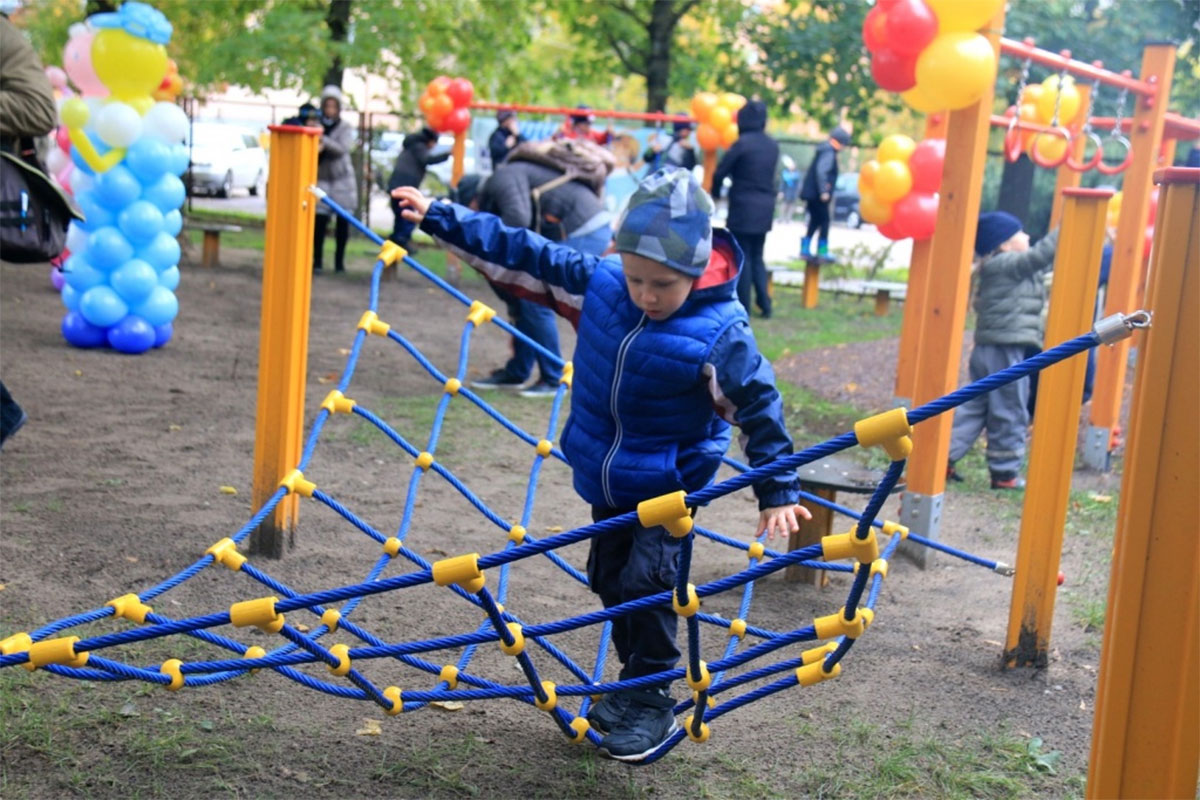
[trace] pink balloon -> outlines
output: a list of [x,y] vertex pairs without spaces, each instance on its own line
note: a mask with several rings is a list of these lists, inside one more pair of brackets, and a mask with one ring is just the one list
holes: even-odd
[[924,240],[933,235],[936,223],[938,206],[938,194],[911,191],[910,193],[896,202],[893,208],[892,223],[899,233],[917,240]]
[[63,90],[68,88],[67,78],[67,74],[62,68],[55,66],[47,66],[44,71],[46,76],[54,89]]
[[95,34],[91,30],[71,36],[64,50],[63,60],[65,71],[82,96],[103,96],[108,94],[108,90],[96,75],[92,63],[91,55],[92,45]]
[[912,192],[931,193],[939,191],[944,167],[945,149],[945,139],[927,139],[921,141],[916,147],[910,157],[908,164],[913,177]]
[[888,45],[900,54],[916,56],[936,37],[938,30],[938,24],[936,16],[923,0],[898,0],[886,12],[886,33]]
[[912,88],[916,85],[915,71],[916,63],[916,56],[900,54],[889,48],[883,48],[873,54],[871,60],[871,73],[877,84],[884,90],[894,92],[902,92]]
[[55,131],[55,140],[59,148],[65,152],[70,152],[71,143],[69,137],[69,132],[66,126],[60,124]]
[[55,176],[56,180],[63,189],[69,194],[73,196],[73,193],[70,187],[70,177],[75,167],[74,164],[69,162],[66,166],[61,169]]

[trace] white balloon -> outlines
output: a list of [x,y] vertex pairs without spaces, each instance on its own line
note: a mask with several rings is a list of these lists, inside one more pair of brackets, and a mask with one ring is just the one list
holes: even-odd
[[85,231],[73,220],[68,227],[66,239],[66,247],[73,253],[80,254],[86,251],[87,243],[89,234]]
[[56,146],[46,155],[46,166],[49,173],[55,175],[70,162],[70,157],[64,152]]
[[74,169],[70,174],[68,180],[73,194],[78,196],[80,192],[87,191],[93,188],[95,184],[94,178],[86,173],[81,169]]
[[89,110],[89,119],[94,120],[97,114],[101,111],[104,106],[104,98],[94,97],[85,97],[83,99]]
[[101,140],[111,147],[117,148],[129,146],[142,135],[143,125],[142,118],[133,107],[121,102],[111,102],[103,107],[97,115],[94,121],[96,131]]
[[148,111],[143,119],[143,130],[146,135],[155,136],[169,143],[182,142],[186,137],[189,127],[189,120],[184,111],[176,105],[166,102],[158,102]]

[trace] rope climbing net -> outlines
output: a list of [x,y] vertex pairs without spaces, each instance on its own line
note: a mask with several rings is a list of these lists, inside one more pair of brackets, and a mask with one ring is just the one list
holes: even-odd
[[[553,443],[573,367],[567,362],[541,438],[525,431],[465,386],[472,336],[488,322],[540,349],[485,305],[468,297],[389,242],[383,241],[327,197],[322,201],[382,247],[372,274],[367,311],[362,314],[339,382],[320,405],[297,466],[241,529],[209,547],[193,564],[149,589],[116,597],[101,607],[0,639],[0,668],[20,665],[69,678],[97,681],[143,680],[172,690],[216,684],[268,669],[307,688],[349,699],[373,701],[389,715],[418,710],[432,703],[511,698],[545,710],[570,740],[600,742],[584,718],[596,695],[684,679],[693,694],[675,708],[688,719],[646,762],[658,759],[686,737],[701,743],[709,737],[709,722],[746,704],[797,685],[808,686],[839,676],[843,658],[871,623],[889,560],[903,540],[936,549],[1003,574],[1012,574],[1008,566],[913,534],[900,524],[877,517],[902,472],[911,446],[911,426],[952,409],[971,398],[1119,336],[1138,322],[1125,316],[910,412],[900,408],[860,421],[854,430],[754,470],[727,459],[741,473],[688,495],[681,492],[647,500],[635,511],[539,539],[528,531],[542,465],[549,459],[566,460]],[[892,462],[861,513],[806,493],[804,501],[825,506],[856,521],[852,529],[787,553],[769,549],[761,539],[747,544],[695,524],[690,511],[755,483],[857,445],[883,447]],[[673,590],[554,621],[529,624],[507,605],[510,571],[515,563],[542,556],[585,587],[588,578],[557,551],[636,521],[647,527],[659,525],[682,540],[678,581]],[[237,548],[291,492],[323,504],[375,542],[378,554],[363,582],[310,593],[297,592],[250,561]],[[395,535],[386,536],[304,476],[326,425],[335,415],[356,415],[374,426],[414,460],[401,519]],[[494,511],[435,456],[450,403],[471,403],[531,448],[533,457],[521,515],[514,523]],[[426,445],[420,448],[347,393],[368,338],[388,338],[406,351],[442,388]],[[378,317],[380,278],[398,260],[468,307],[454,375],[444,374],[411,341]],[[428,560],[407,543],[423,477],[434,473],[508,537],[502,550]],[[792,565],[853,574],[844,606],[791,631],[770,631],[748,623],[755,581]],[[459,597],[480,621],[474,630],[415,641],[390,641],[356,621],[354,612],[368,597],[431,584]],[[686,654],[683,667],[629,680],[603,681],[613,620],[645,608],[669,603],[686,624]],[[154,611],[150,602],[214,565],[225,567],[263,585],[270,594],[207,615],[176,619]],[[179,634],[194,638],[233,656],[140,666],[104,654],[115,647]],[[697,586],[689,582],[696,536],[742,551],[749,562],[744,570]],[[429,688],[383,687],[363,674],[362,665],[373,660],[394,660],[431,677]],[[494,645],[518,663],[524,679],[515,685],[490,679],[470,668],[479,647]],[[589,670],[553,640],[555,636],[595,626],[600,630]],[[701,598],[741,590],[736,618],[701,612]],[[108,618],[119,618],[137,626],[83,638],[62,632]],[[234,639],[229,629],[254,627],[280,638],[272,651]],[[702,657],[702,623],[721,637],[720,658],[708,664]],[[561,685],[543,678],[552,671],[572,676]],[[336,631],[358,642],[329,644]],[[499,568],[494,589],[484,571]],[[406,561],[411,569],[384,577]],[[452,654],[436,662],[430,659],[439,651]],[[791,646],[820,642],[804,650]],[[329,674],[305,665],[326,666]]]

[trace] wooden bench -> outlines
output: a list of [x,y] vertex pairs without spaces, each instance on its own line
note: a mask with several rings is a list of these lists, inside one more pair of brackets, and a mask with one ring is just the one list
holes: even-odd
[[[820,282],[819,275],[821,267],[833,262],[826,258],[810,257],[805,260],[805,269],[802,283],[803,307],[809,310],[818,306],[819,293],[823,291],[860,297],[874,296],[875,300],[875,316],[885,316],[889,312],[891,299],[904,300],[907,288],[906,283],[865,280],[853,278],[841,278]],[[770,269],[772,284],[777,282],[783,285],[796,285],[799,281],[799,274],[796,270]]]
[[241,232],[242,228],[236,225],[217,223],[195,222],[187,222],[184,227],[190,230],[199,230],[203,232],[203,242],[201,262],[202,267],[210,268],[219,264],[219,249],[220,235],[225,232]]
[[[797,470],[802,490],[830,502],[836,502],[838,491],[859,494],[871,494],[883,476],[882,472],[868,469],[852,462],[833,456],[810,463]],[[822,537],[833,533],[834,510],[812,503],[805,504],[802,498],[801,504],[806,506],[812,514],[812,520],[800,520],[798,532],[789,535],[789,551],[813,544],[819,544]],[[828,583],[829,571],[792,565],[785,568],[785,580],[823,587]],[[901,479],[891,493],[901,492],[905,484]],[[837,532],[843,532],[851,526],[847,523]]]

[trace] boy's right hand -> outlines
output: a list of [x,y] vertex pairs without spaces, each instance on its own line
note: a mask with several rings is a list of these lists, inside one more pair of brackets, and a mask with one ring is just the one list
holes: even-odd
[[405,219],[419,226],[423,220],[432,202],[431,199],[422,194],[419,188],[408,186],[394,188],[390,193],[392,198],[397,199],[402,210],[400,215]]

